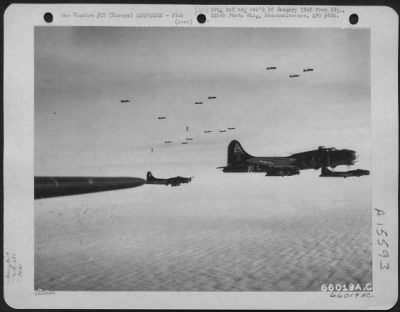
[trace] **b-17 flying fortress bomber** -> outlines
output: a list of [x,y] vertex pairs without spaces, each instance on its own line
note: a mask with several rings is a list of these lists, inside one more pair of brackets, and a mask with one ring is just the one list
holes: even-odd
[[264,172],[266,176],[290,176],[299,174],[300,170],[309,169],[322,169],[321,177],[347,177],[354,176],[369,175],[369,171],[359,169],[346,172],[339,172],[329,171],[327,167],[334,168],[339,165],[353,165],[355,161],[356,157],[355,151],[345,149],[339,150],[335,148],[327,148],[320,146],[318,149],[294,154],[284,157],[256,157],[251,155],[246,152],[238,141],[232,140],[228,147],[228,153],[227,166],[223,167],[219,167],[216,169],[223,169],[223,172]]
[[147,177],[146,184],[155,184],[164,185],[168,186],[169,185],[173,187],[178,186],[183,183],[190,183],[193,177],[188,178],[179,176],[175,177],[167,178],[168,179],[155,178],[149,170],[147,173]]
[[359,177],[365,175],[369,175],[369,170],[358,169],[354,170],[346,171],[332,171],[327,168],[328,167],[323,167],[321,171],[321,173],[320,177],[341,177],[345,178],[350,177],[354,177],[352,176]]

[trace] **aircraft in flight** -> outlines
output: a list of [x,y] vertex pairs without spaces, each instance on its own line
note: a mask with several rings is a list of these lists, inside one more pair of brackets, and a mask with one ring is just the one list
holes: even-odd
[[188,144],[190,142],[185,141],[183,142],[180,143],[182,144]]
[[179,186],[183,183],[190,183],[193,177],[188,178],[179,176],[175,177],[167,178],[168,179],[155,178],[149,170],[147,173],[147,177],[146,184],[152,184],[167,185],[165,186],[171,185],[172,187]]
[[199,105],[204,103],[200,101],[199,101],[200,102],[197,102],[193,103]]
[[344,178],[351,177],[355,176],[358,177],[366,175],[369,175],[369,170],[358,169],[354,170],[346,171],[332,171],[330,170],[326,167],[322,167],[321,169],[321,173],[320,177],[342,177]]
[[208,96],[208,99],[216,99],[216,96]]
[[205,130],[204,133],[211,133],[213,131],[209,130]]
[[229,127],[226,129],[231,130],[237,129],[233,127]]
[[307,68],[303,69],[303,72],[310,72],[314,70],[313,68]]
[[192,139],[194,138],[189,137],[185,139],[188,141],[194,140]]
[[285,176],[298,175],[300,170],[309,169],[319,169],[323,167],[329,167],[334,168],[339,165],[353,165],[356,159],[356,155],[355,151],[344,149],[339,150],[335,148],[327,148],[320,146],[318,149],[294,154],[284,157],[256,157],[248,154],[237,140],[232,140],[228,146],[228,153],[227,166],[223,167],[219,167],[216,169],[223,169],[223,172],[264,172],[268,176]]
[[173,142],[172,141],[164,141],[165,144],[169,144]]
[[278,68],[274,66],[273,66],[269,67],[266,67],[266,70],[274,70]]
[[157,118],[161,120],[163,119],[167,119],[167,117],[163,116]]
[[225,130],[219,130],[219,132],[223,133],[224,132],[228,132]]
[[292,78],[296,78],[300,76],[301,75],[295,74],[293,74],[288,77]]
[[137,187],[142,185],[146,182],[143,178],[129,177],[68,177],[46,176],[34,177],[34,199],[38,199],[63,196],[83,194],[106,191],[130,188]]
[[121,102],[119,103],[128,103],[131,101],[129,100],[125,99],[127,100],[123,99],[119,101]]

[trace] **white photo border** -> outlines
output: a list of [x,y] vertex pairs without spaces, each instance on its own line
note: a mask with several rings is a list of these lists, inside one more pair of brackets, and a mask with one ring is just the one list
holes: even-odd
[[[14,4],[8,7],[4,16],[4,296],[7,303],[14,308],[88,308],[219,309],[388,309],[397,303],[398,283],[398,223],[398,72],[398,14],[390,7],[338,7],[344,12],[334,19],[269,18],[253,19],[232,19],[226,18],[210,19],[204,24],[199,24],[196,19],[198,13],[209,14],[211,8],[240,7],[235,5],[122,5],[56,4]],[[82,291],[60,292],[44,291],[38,294],[34,289],[34,214],[33,194],[34,158],[34,26],[59,26],[198,27],[270,27],[336,28],[370,29],[371,43],[371,113],[372,135],[372,197],[373,285],[372,298],[343,298],[331,297],[329,292],[116,292]],[[103,19],[74,17],[73,11],[92,13],[105,12],[124,13],[128,12],[165,13],[182,12],[187,23],[180,23],[170,18],[152,18],[130,19],[107,18]],[[355,12],[360,17],[358,25],[349,25],[349,16]],[[47,12],[51,12],[55,18],[52,24],[47,24],[42,17]],[[384,251],[382,245],[383,234],[389,247]],[[61,18],[62,14],[69,14],[70,18]],[[382,269],[389,262],[390,270]],[[10,264],[18,268],[10,271]]]

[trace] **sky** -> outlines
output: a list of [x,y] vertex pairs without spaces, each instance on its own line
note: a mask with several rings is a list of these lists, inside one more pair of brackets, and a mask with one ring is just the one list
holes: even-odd
[[[248,153],[258,156],[283,156],[316,148],[321,145],[353,149],[358,152],[360,165],[368,167],[370,163],[370,100],[369,31],[360,29],[221,28],[35,27],[35,175],[122,175],[144,177],[146,170],[152,170],[155,175],[166,174],[192,175],[206,171],[213,175],[219,172],[214,168],[225,164],[227,146],[232,139],[238,139]],[[186,145],[179,144],[191,136],[194,140]],[[228,127],[237,128],[225,133],[218,132]],[[315,71],[303,73],[303,69],[311,67]],[[301,74],[298,78],[289,78],[289,74]],[[269,66],[277,66],[276,70],[265,70]],[[194,101],[203,101],[204,105],[195,105]],[[119,103],[123,99],[129,99],[130,103]],[[211,134],[204,134],[203,130],[213,130]],[[172,140],[173,144],[164,144],[164,140]],[[158,116],[167,116],[166,120],[159,120]],[[210,101],[207,96],[217,96]]]

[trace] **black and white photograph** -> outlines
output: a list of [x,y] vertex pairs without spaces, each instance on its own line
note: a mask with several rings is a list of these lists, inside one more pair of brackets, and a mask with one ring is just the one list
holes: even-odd
[[398,14],[390,7],[247,5],[152,5],[72,4],[13,4],[4,12],[4,301],[13,309],[286,309],[376,309],[389,309],[397,303],[398,269]]
[[370,71],[370,34],[368,29],[207,28],[59,27],[35,27],[35,169],[35,289],[49,289],[59,291],[87,290],[122,291],[320,291],[323,284],[338,283],[372,289],[370,144],[371,140]]

